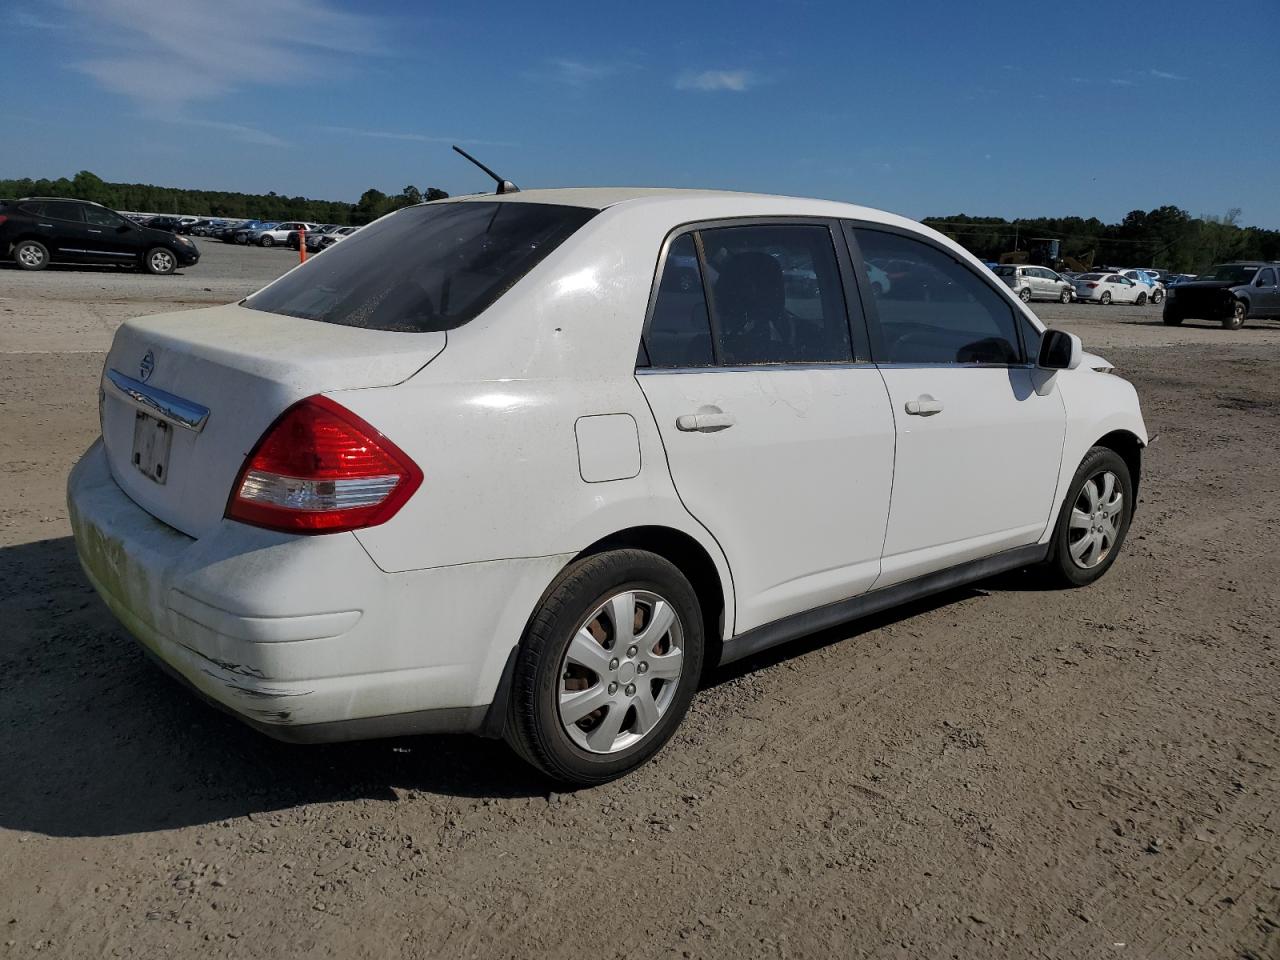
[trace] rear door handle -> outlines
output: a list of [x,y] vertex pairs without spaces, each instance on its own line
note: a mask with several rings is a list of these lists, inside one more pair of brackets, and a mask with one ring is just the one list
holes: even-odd
[[88,229],[87,233],[100,234],[101,234],[103,230],[89,229]]
[[909,401],[905,404],[906,414],[918,416],[930,416],[943,412],[943,403],[926,394],[921,396],[915,400]]
[[717,432],[733,426],[736,421],[732,415],[719,411],[702,413],[681,415],[676,418],[676,426],[679,431],[686,432],[699,432],[708,433]]

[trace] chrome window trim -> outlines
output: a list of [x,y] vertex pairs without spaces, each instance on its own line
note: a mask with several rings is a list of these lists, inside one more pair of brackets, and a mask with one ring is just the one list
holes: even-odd
[[638,376],[670,374],[688,375],[693,374],[741,373],[785,371],[842,370],[860,369],[865,370],[886,368],[897,369],[979,369],[1008,370],[1037,369],[1037,363],[1006,364],[938,362],[923,363],[854,361],[825,363],[816,362],[798,363],[779,362],[775,363],[731,366],[709,366],[664,368],[660,367],[637,367],[634,373]]
[[114,369],[106,369],[103,375],[103,384],[112,388],[116,396],[138,409],[185,429],[198,433],[204,428],[210,413],[208,408],[155,387],[151,387]]

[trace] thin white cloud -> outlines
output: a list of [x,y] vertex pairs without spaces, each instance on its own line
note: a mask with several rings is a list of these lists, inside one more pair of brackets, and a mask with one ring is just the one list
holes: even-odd
[[682,90],[715,91],[744,92],[758,83],[756,76],[748,70],[736,69],[732,70],[706,70],[698,72],[688,71],[675,78],[675,88]]
[[559,58],[548,61],[548,68],[551,79],[573,86],[582,86],[619,73],[626,65],[617,63],[587,62],[570,59]]
[[265,84],[301,84],[321,79],[332,57],[370,56],[379,53],[378,25],[372,18],[338,11],[325,0],[220,0],[216,4],[187,0],[57,0],[87,52],[74,66],[95,80],[103,88],[154,109],[176,112],[189,103],[216,99],[235,90]]
[[231,122],[210,120],[178,115],[172,115],[161,118],[169,122],[208,129],[227,134],[242,142],[256,145],[276,147],[285,147],[290,145],[288,141],[268,132],[249,125]]
[[315,128],[322,132],[337,135],[426,143],[493,146],[515,146],[510,142],[457,137],[429,136],[424,134],[408,132],[368,130],[339,126],[324,126]]
[[1169,80],[1176,80],[1181,81],[1190,79],[1188,77],[1181,75],[1152,68],[1148,72],[1150,76],[1160,79]]
[[1109,81],[1110,84],[1118,86],[1134,86],[1134,82],[1130,80],[1121,78],[1111,78]]

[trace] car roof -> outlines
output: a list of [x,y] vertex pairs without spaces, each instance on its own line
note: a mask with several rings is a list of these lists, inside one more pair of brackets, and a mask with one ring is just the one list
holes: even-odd
[[103,205],[98,203],[77,198],[46,196],[31,196],[20,198],[12,202],[19,203],[29,201],[58,201],[80,203],[102,207]]
[[603,210],[624,205],[665,206],[673,208],[673,222],[688,222],[703,218],[716,219],[727,215],[742,216],[805,216],[860,219],[934,233],[929,228],[917,222],[890,212],[840,201],[779,195],[703,189],[636,187],[588,187],[577,188],[534,189],[504,194],[476,194],[436,201],[431,203],[470,202],[522,202],[555,204]]

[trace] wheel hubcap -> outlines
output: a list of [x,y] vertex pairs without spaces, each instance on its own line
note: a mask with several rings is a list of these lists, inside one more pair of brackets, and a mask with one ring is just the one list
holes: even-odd
[[26,265],[32,266],[40,264],[43,260],[43,256],[38,248],[28,246],[22,249],[20,256],[22,262]]
[[166,253],[162,253],[158,252],[152,256],[152,264],[155,269],[159,271],[165,271],[169,269],[173,262],[172,257]]
[[1074,563],[1085,570],[1096,567],[1110,555],[1117,541],[1123,517],[1124,503],[1122,487],[1116,474],[1111,471],[1102,471],[1085,482],[1073,506],[1069,526],[1068,549]]
[[683,669],[683,627],[677,612],[667,600],[652,592],[635,590],[618,593],[600,604],[582,623],[568,646],[559,672],[558,711],[563,728],[576,745],[592,753],[611,754],[636,744],[654,729],[673,701]]

